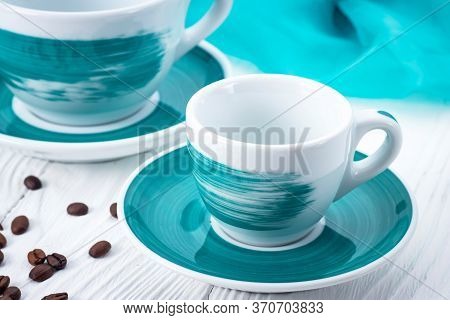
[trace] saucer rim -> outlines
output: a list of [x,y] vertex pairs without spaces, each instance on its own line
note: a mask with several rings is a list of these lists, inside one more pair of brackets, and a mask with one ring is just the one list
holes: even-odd
[[124,205],[126,194],[131,184],[141,171],[153,162],[167,154],[187,146],[187,142],[182,142],[163,151],[151,157],[138,167],[133,172],[126,180],[119,194],[117,203],[119,223],[125,222],[121,227],[125,232],[127,236],[142,253],[148,256],[154,261],[184,276],[212,285],[230,289],[258,293],[282,293],[302,291],[317,289],[341,284],[359,278],[372,272],[386,263],[391,262],[400,251],[411,239],[416,230],[418,217],[416,201],[411,189],[402,177],[396,171],[389,168],[388,169],[404,186],[410,198],[412,206],[412,217],[407,231],[396,245],[384,255],[369,263],[357,269],[334,276],[315,280],[281,283],[270,283],[243,281],[223,278],[205,274],[183,267],[160,256],[142,243],[132,231],[125,218]]
[[[56,142],[30,139],[8,135],[0,132],[0,146],[12,149],[30,156],[42,159],[66,162],[90,162],[112,160],[117,159],[150,151],[151,150],[135,151],[131,152],[130,150],[138,150],[142,137],[146,139],[153,139],[154,136],[159,136],[162,141],[167,141],[165,138],[184,128],[185,123],[184,121],[159,131],[122,139],[90,142]],[[232,66],[230,60],[222,51],[212,44],[207,41],[203,40],[197,46],[212,56],[222,68],[224,78],[229,78],[232,74]]]

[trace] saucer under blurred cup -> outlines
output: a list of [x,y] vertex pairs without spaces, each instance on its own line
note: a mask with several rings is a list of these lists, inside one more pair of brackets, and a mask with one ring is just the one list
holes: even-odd
[[68,125],[97,125],[120,120],[135,113],[146,104],[175,61],[196,45],[222,23],[230,11],[233,0],[216,0],[207,14],[195,25],[185,30],[184,24],[190,0],[80,0],[72,1],[50,0],[5,0],[0,2],[0,76],[15,96],[14,104],[26,109],[38,117],[51,122]]
[[[287,75],[247,75],[220,81],[207,86],[194,95],[188,104],[186,116],[188,146],[194,165],[193,172],[201,197],[212,216],[213,224],[219,226],[221,232],[235,240],[249,245],[269,247],[280,246],[294,242],[310,233],[323,217],[331,203],[362,183],[381,173],[395,158],[400,150],[402,139],[400,127],[396,120],[387,112],[374,110],[353,111],[349,101],[333,89],[315,81]],[[387,136],[383,144],[375,153],[360,161],[352,161],[356,147],[365,133],[378,128],[386,132]]]

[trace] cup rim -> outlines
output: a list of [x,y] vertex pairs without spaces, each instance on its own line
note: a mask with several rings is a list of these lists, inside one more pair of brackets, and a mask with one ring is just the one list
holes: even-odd
[[313,83],[327,89],[336,95],[340,97],[345,101],[344,106],[347,118],[344,124],[337,127],[337,129],[331,131],[331,132],[319,137],[299,143],[290,143],[274,144],[247,142],[222,136],[214,132],[210,131],[217,139],[217,143],[224,143],[231,142],[234,144],[238,144],[261,148],[267,147],[274,148],[288,148],[309,147],[325,143],[337,137],[352,125],[353,111],[350,103],[348,99],[336,90],[329,86],[320,82],[308,78],[291,75],[281,74],[246,74],[223,79],[206,86],[197,92],[188,102],[186,110],[186,119],[187,137],[188,141],[191,141],[189,134],[191,134],[191,128],[205,128],[193,113],[199,99],[211,94],[214,90],[227,85],[233,82],[237,82],[249,80],[257,80],[262,78],[269,79],[291,78],[292,81],[297,81]]
[[120,13],[133,13],[138,11],[146,7],[163,2],[164,0],[145,0],[144,2],[133,5],[124,6],[119,8],[109,9],[96,10],[84,11],[60,11],[54,10],[34,9],[12,4],[8,2],[2,2],[2,5],[0,7],[0,11],[12,11],[23,15],[30,16],[36,16],[41,15],[54,16],[66,18],[75,17],[97,16],[101,16],[112,15]]

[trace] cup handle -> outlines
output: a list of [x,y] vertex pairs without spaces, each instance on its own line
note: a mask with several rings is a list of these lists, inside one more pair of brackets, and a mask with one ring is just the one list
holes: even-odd
[[183,35],[177,48],[175,55],[176,60],[181,57],[214,31],[222,24],[230,12],[233,4],[233,0],[215,0],[212,6],[208,11],[197,23],[190,27],[185,30]]
[[[399,153],[402,143],[402,134],[401,129],[397,121],[392,115],[385,111],[369,110],[362,110],[354,112],[354,124],[352,132],[352,141],[350,151],[349,161],[342,181],[337,193],[335,200],[337,200],[349,192],[360,184],[374,177],[384,171],[393,161]],[[387,135],[385,141],[375,153],[362,160],[358,161],[353,160],[356,148],[362,137],[370,131],[380,129],[386,132]]]

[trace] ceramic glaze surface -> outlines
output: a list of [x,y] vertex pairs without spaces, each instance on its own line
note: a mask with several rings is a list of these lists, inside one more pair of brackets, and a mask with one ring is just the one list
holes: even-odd
[[302,176],[297,174],[257,174],[236,170],[206,157],[196,151],[191,145],[187,146],[193,162],[193,175],[198,184],[199,192],[209,212],[219,220],[235,227],[252,230],[275,230],[289,227],[293,222],[294,218],[315,204],[312,196],[314,189],[313,185],[306,183],[302,183]]
[[166,56],[166,49],[162,39],[165,33],[143,33],[130,37],[109,39],[87,40],[61,40],[33,37],[17,34],[4,30],[0,30],[0,74],[8,86],[19,99],[32,106],[52,110],[60,108],[59,112],[80,113],[88,114],[102,112],[97,108],[103,108],[107,111],[129,107],[146,101],[146,97],[155,90],[155,86],[149,86],[150,82],[162,73],[166,73],[167,67],[164,63]]
[[[401,129],[397,122],[374,110],[354,111],[348,101],[339,93],[326,85],[307,79],[283,74],[250,74],[225,79],[202,88],[189,101],[186,111],[187,136],[195,164],[194,176],[205,204],[225,233],[238,241],[260,247],[279,246],[294,242],[306,235],[322,217],[331,203],[349,192],[355,187],[384,171],[395,158],[400,150],[402,140]],[[359,142],[367,132],[380,128],[388,134],[382,146],[368,159],[357,164],[352,159]],[[307,101],[312,94],[314,101]]]
[[[271,284],[301,283],[314,280],[327,279],[358,270],[379,259],[396,247],[405,235],[410,227],[413,215],[411,198],[400,180],[390,170],[361,185],[329,208],[325,228],[318,238],[303,247],[281,251],[261,251],[246,249],[231,244],[219,237],[212,229],[210,223],[210,214],[204,205],[198,192],[192,175],[193,163],[185,146],[155,160],[145,167],[131,182],[124,197],[123,210],[128,227],[137,239],[150,251],[188,275],[201,279],[201,274],[216,277],[208,279],[222,279]],[[220,282],[224,285],[239,287],[235,284]],[[356,153],[356,161],[365,157]]]
[[106,10],[122,8],[125,6],[133,6],[141,4],[146,1],[140,0],[83,0],[71,1],[49,0],[35,0],[31,1],[27,0],[2,0],[10,4],[18,6],[23,7],[40,10],[48,10],[64,12],[74,12],[91,11]]
[[204,49],[197,47],[179,60],[175,64],[159,88],[160,100],[156,110],[143,120],[129,127],[109,132],[92,134],[65,134],[52,132],[34,127],[24,122],[14,114],[11,104],[13,95],[4,82],[0,78],[0,120],[3,124],[0,128],[0,134],[33,140],[57,142],[94,142],[124,139],[156,132],[180,123],[184,120],[185,106],[190,97],[199,89],[208,84],[224,78],[224,71],[221,64],[214,56]]
[[232,5],[232,0],[216,0],[211,8],[195,26],[185,29],[185,20],[190,0],[150,1],[127,1],[83,0],[72,4],[62,1],[44,0],[29,2],[11,0],[0,4],[0,65],[1,75],[9,87],[28,110],[46,121],[64,125],[89,126],[104,124],[123,119],[141,110],[145,101],[153,94],[175,61],[184,55],[218,27],[228,15]]

